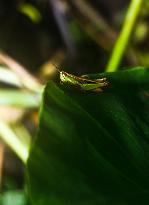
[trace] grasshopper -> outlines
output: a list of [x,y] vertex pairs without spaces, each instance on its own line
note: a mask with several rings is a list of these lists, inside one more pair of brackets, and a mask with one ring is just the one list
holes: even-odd
[[79,77],[61,70],[55,65],[56,69],[59,72],[60,76],[60,80],[61,84],[66,85],[64,86],[71,88],[69,87],[75,88],[81,91],[86,91],[97,92],[102,92],[104,88],[106,88],[107,87],[109,83],[108,84],[107,78],[101,78],[93,80],[89,79],[87,75],[84,75]]

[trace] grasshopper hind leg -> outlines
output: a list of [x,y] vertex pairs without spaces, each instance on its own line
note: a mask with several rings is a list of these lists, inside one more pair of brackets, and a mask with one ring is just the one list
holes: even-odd
[[97,79],[96,82],[99,82],[102,88],[103,87],[107,87],[109,84],[108,80],[106,79],[108,78],[99,78],[101,79]]
[[105,78],[100,78],[95,80],[95,81],[103,83],[102,82],[104,83],[107,82],[107,78],[103,77]]

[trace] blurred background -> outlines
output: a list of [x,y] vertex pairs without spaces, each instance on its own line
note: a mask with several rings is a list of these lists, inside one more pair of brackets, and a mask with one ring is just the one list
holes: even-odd
[[[76,75],[80,75],[86,73],[96,73],[105,71],[111,55],[113,47],[121,31],[131,0],[93,0],[95,1],[86,0],[0,0],[0,204],[5,205],[25,205],[29,204],[24,178],[25,174],[24,170],[27,154],[22,151],[24,146],[29,149],[30,142],[35,137],[36,129],[38,125],[38,111],[43,87],[54,72],[54,64],[58,65],[64,70]],[[120,68],[139,66],[149,67],[149,0],[144,0],[143,5],[140,10],[133,32],[120,65]]]

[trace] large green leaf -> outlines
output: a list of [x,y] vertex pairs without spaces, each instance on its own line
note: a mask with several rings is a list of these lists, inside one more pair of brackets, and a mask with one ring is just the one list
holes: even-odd
[[[109,88],[102,93],[83,93],[67,89],[50,81],[45,88],[42,107],[41,107],[39,127],[37,137],[32,147],[28,163],[28,173],[29,189],[33,204],[40,205],[138,205],[145,205],[149,204],[149,96],[148,92],[149,88],[149,70],[144,68],[136,68],[114,73],[106,73],[102,75],[107,77],[110,83]],[[93,78],[98,78],[100,75],[92,75]]]

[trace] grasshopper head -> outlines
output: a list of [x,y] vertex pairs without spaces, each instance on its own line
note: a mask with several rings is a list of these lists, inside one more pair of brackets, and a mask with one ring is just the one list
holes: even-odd
[[67,77],[66,73],[64,71],[60,71],[60,78],[61,82],[65,83],[64,82],[66,81]]

